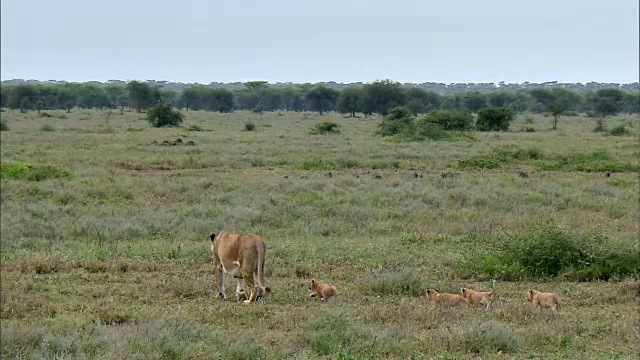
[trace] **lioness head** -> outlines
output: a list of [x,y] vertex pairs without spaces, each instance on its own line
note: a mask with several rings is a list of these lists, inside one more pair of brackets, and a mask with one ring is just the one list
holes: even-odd
[[315,279],[311,279],[308,283],[307,286],[308,284],[308,289],[315,289],[316,281]]
[[533,299],[534,294],[534,290],[533,289],[529,289],[527,292],[527,298],[529,302],[530,300],[530,303]]

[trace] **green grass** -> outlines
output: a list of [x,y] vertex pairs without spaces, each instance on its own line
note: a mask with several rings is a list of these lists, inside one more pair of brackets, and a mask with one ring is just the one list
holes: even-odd
[[[409,358],[634,358],[637,354],[636,276],[624,270],[637,246],[637,166],[637,138],[592,132],[592,123],[583,117],[563,117],[558,131],[551,131],[551,119],[531,114],[515,120],[510,129],[535,128],[535,132],[472,133],[475,141],[395,141],[374,135],[381,117],[343,119],[339,114],[244,112],[228,114],[186,111],[185,128],[153,128],[136,112],[113,113],[75,109],[70,113],[51,111],[52,119],[11,111],[2,112],[2,120],[12,128],[1,133],[0,304],[2,358],[213,358],[221,359],[280,358],[402,359]],[[230,231],[259,233],[267,242],[266,282],[274,291],[253,306],[215,299],[208,234],[226,227]],[[434,308],[423,297],[427,286],[455,293],[462,287],[489,289],[495,278],[498,296],[493,310]],[[545,259],[548,248],[564,235],[568,251],[561,254],[579,254],[577,264],[570,255],[558,272],[535,274],[545,266],[520,261],[528,255]],[[567,304],[557,313],[533,310],[524,297],[527,288],[558,292]],[[325,304],[310,297],[304,282],[311,276],[335,284],[341,292],[337,300]],[[340,134],[313,136],[308,131],[325,120],[339,124]],[[612,119],[611,128],[620,123],[637,130],[637,116]],[[197,146],[157,146],[178,137]],[[566,229],[556,237],[541,236],[540,229]],[[498,167],[459,164],[471,159],[478,164],[498,160]],[[43,121],[55,119],[55,131],[42,131]],[[528,170],[529,178],[519,178],[514,169]],[[249,121],[260,131],[244,131]],[[228,281],[227,296],[235,289]],[[610,179],[599,172],[612,171]],[[591,266],[579,267],[586,258]]]

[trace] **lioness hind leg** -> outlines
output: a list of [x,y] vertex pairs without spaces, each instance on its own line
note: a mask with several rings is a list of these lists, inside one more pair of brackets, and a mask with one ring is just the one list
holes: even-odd
[[258,290],[253,278],[253,274],[249,273],[244,275],[243,278],[246,285],[249,288],[251,292],[248,300],[244,300],[244,303],[250,303],[255,302],[258,295]]

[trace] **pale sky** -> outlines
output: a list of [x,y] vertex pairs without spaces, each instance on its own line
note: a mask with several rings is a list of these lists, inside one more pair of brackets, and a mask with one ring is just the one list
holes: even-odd
[[157,0],[98,1],[83,0],[1,0],[1,80],[23,79],[80,81],[135,80],[160,80],[201,83],[264,80],[271,82],[370,82],[381,78],[404,82],[505,82],[510,83],[556,81],[563,82],[637,82],[639,77],[639,0],[485,0],[434,1],[422,0],[186,0],[177,1]]

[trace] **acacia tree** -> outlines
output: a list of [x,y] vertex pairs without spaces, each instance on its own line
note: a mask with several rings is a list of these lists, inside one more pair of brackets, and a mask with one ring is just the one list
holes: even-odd
[[38,90],[35,86],[26,84],[24,85],[18,85],[13,87],[10,95],[8,104],[10,109],[20,109],[21,113],[25,113],[29,110],[32,110],[38,100]]
[[307,109],[314,111],[318,111],[321,116],[324,112],[335,108],[335,104],[338,97],[338,91],[334,89],[327,87],[323,85],[318,85],[310,90],[305,94],[305,98],[307,105]]
[[388,114],[390,109],[396,107],[405,105],[406,97],[400,86],[400,83],[387,80],[382,81],[377,81],[363,86],[363,111],[365,115],[375,113],[381,114],[383,116]]
[[137,81],[131,81],[126,85],[130,106],[134,108],[139,112],[148,108],[153,104],[153,100],[154,95],[152,89],[148,83],[144,83]]
[[355,117],[356,112],[361,111],[363,103],[362,90],[360,87],[350,86],[341,90],[336,104],[337,110],[341,113],[349,113],[351,117]]
[[486,96],[478,92],[472,91],[474,92],[468,92],[464,94],[464,103],[466,108],[472,112],[476,113],[483,108],[487,106]]
[[577,94],[569,90],[562,88],[553,88],[551,89],[535,89],[530,91],[531,97],[545,108],[545,110],[553,116],[553,130],[557,130],[557,126],[560,116],[567,111],[574,109],[581,99]]
[[615,115],[620,111],[624,94],[621,90],[615,89],[602,89],[595,92],[591,98],[593,105],[594,111],[598,114],[602,116],[602,119],[608,115]]
[[428,92],[416,87],[413,87],[406,90],[406,108],[413,116],[417,116],[420,113],[425,113],[439,108],[441,103],[441,96],[433,92]]

